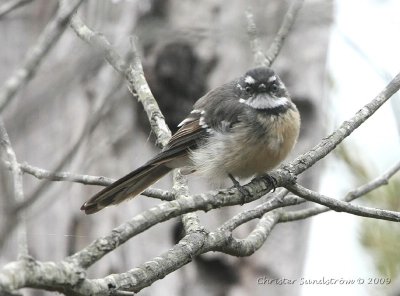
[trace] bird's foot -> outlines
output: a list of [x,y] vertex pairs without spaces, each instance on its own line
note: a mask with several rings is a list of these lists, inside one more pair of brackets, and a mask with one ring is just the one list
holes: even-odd
[[276,189],[278,184],[277,180],[273,177],[268,174],[267,175],[266,173],[265,178],[268,184],[272,186],[272,192],[275,192]]
[[229,177],[233,183],[233,187],[237,189],[240,192],[242,201],[241,200],[241,205],[242,205],[248,201],[251,196],[250,192],[244,187],[230,174],[228,174]]

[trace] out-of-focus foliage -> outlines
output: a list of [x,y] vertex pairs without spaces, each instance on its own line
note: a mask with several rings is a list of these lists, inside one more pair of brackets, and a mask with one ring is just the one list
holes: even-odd
[[[380,276],[389,278],[393,280],[399,277],[400,273],[400,235],[395,235],[400,233],[400,224],[374,219],[363,219],[361,223],[360,232],[360,242],[368,251],[372,255],[377,272]],[[385,187],[383,186],[371,192],[362,199],[363,202],[372,207],[396,211],[400,211],[400,176],[394,176]],[[353,155],[350,151],[349,147],[342,145],[337,151],[337,155],[344,161],[357,181],[361,184],[367,182],[377,176],[374,164],[370,160],[368,163]],[[352,149],[352,151],[357,151],[357,149]]]

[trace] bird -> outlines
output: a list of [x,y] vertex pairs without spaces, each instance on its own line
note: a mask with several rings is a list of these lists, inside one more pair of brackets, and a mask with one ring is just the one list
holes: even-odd
[[173,169],[179,168],[184,175],[193,173],[204,176],[214,181],[231,178],[235,185],[240,184],[235,178],[247,178],[267,173],[280,164],[288,155],[293,148],[298,139],[300,127],[300,115],[296,106],[291,99],[289,93],[281,79],[271,68],[262,66],[250,69],[244,75],[213,89],[197,100],[188,116],[178,125],[178,129],[172,136],[160,153],[140,167],[119,179],[96,194],[83,204],[81,208],[86,214],[93,214],[110,205],[114,205],[139,194]]

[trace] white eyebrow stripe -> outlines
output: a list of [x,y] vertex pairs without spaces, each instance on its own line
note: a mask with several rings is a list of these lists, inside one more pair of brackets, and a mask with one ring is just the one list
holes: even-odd
[[254,78],[248,75],[249,76],[246,76],[244,81],[246,82],[244,83],[250,84],[254,84],[256,82]]
[[268,80],[268,82],[272,82],[277,80],[275,79],[277,79],[275,75],[273,76],[271,76]]
[[192,113],[200,113],[203,111],[201,110],[195,109],[190,112]]

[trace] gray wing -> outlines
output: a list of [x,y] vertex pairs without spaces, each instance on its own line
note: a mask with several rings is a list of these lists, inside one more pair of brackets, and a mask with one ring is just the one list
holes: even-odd
[[177,156],[185,153],[190,149],[196,149],[201,142],[205,140],[211,135],[213,131],[226,132],[234,125],[239,122],[247,107],[239,102],[239,94],[236,87],[237,81],[225,84],[209,92],[197,101],[194,106],[193,111],[182,121],[180,129],[174,134],[162,152],[151,161],[164,161],[169,158]]

